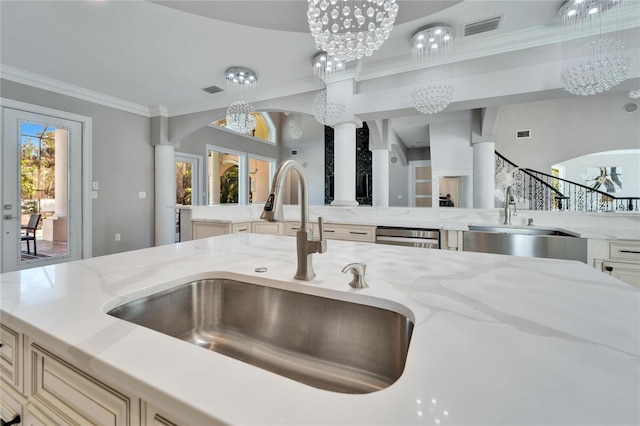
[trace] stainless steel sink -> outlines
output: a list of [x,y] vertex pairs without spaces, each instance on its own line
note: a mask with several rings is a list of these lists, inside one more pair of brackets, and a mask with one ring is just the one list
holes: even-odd
[[526,227],[491,226],[489,225],[469,225],[468,227],[470,231],[474,231],[498,233],[529,235],[545,235],[558,236],[575,237],[575,235],[559,230],[538,228]]
[[491,226],[469,225],[469,231],[463,231],[463,250],[467,251],[533,257],[552,258],[587,262],[587,240],[576,236],[567,232],[551,229],[523,227]]
[[108,314],[225,355],[315,387],[336,392],[359,394],[372,392],[388,387],[400,377],[403,371],[413,328],[413,322],[404,315],[382,308],[226,279],[207,279],[189,283],[127,303],[111,310]]

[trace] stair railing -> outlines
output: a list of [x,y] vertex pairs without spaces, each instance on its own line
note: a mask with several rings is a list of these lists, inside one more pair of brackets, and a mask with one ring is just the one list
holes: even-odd
[[515,193],[516,200],[520,206],[527,206],[531,210],[559,210],[589,212],[640,212],[640,197],[620,197],[571,181],[527,168],[521,168],[496,151],[495,166],[496,172],[503,170],[512,173],[515,181],[512,186]]

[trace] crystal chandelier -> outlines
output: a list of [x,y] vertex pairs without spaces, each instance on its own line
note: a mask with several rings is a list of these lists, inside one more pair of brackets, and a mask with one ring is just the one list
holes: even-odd
[[565,26],[564,57],[561,75],[561,79],[566,90],[573,94],[586,96],[604,92],[624,81],[631,62],[624,38],[626,32],[621,30],[619,20],[621,14],[611,13],[610,9],[622,4],[623,0],[570,0],[561,7],[559,13]]
[[317,121],[322,124],[328,126],[332,126],[338,123],[345,116],[346,110],[346,105],[334,102],[329,102],[327,96],[327,91],[326,89],[317,94],[312,105],[312,110]]
[[628,94],[630,98],[636,99],[640,98],[640,88],[637,89],[633,90],[631,90]]
[[452,66],[447,61],[448,50],[454,38],[453,28],[443,24],[433,24],[420,29],[411,37],[411,45],[414,61],[417,71],[417,75],[411,95],[411,100],[415,108],[420,112],[426,114],[435,114],[446,108],[453,97],[454,90],[452,86]]
[[339,59],[328,55],[326,51],[322,51],[313,56],[312,63],[315,76],[316,74],[323,82],[327,76],[333,73],[344,70],[345,66],[343,62]]
[[374,51],[378,50],[389,36],[396,18],[399,7],[395,0],[308,0],[308,9],[307,14],[310,31],[315,40],[317,49],[327,52],[329,56],[336,58],[344,62],[360,59],[364,56],[371,56]]
[[242,134],[247,134],[254,130],[256,123],[255,111],[253,105],[247,101],[252,97],[257,83],[257,76],[252,70],[241,67],[233,67],[225,70],[225,76],[227,83],[227,89],[235,101],[228,107],[226,118],[226,128]]

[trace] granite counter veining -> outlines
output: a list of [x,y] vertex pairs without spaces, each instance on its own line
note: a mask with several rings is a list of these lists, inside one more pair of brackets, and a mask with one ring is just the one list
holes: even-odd
[[[195,418],[234,424],[381,424],[499,425],[640,424],[640,291],[579,262],[332,241],[328,241],[328,253],[313,256],[317,278],[310,282],[295,281],[295,238],[248,234],[233,234],[113,255],[0,275],[1,323],[25,332],[46,347],[95,377],[167,410],[175,405],[193,410]],[[104,314],[111,307],[195,278],[209,276],[244,277],[253,282],[319,295],[385,306],[401,306],[416,321],[404,373],[396,383],[384,390],[362,395],[347,395],[320,390]],[[339,272],[348,262],[365,262],[369,288],[355,291],[348,286],[350,275]],[[258,266],[267,267],[267,273],[255,273]]]

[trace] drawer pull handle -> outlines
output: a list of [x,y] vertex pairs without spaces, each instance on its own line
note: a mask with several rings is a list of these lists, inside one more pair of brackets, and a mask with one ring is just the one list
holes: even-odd
[[0,418],[1,424],[1,426],[8,426],[18,424],[21,422],[21,418],[19,414],[17,414],[13,419],[9,421],[5,421],[1,419]]
[[613,267],[609,266],[607,266],[606,265],[605,270],[609,272],[613,271]]
[[333,233],[336,231],[334,230],[330,230],[324,229],[323,232],[325,233],[329,232],[327,233]]
[[247,230],[247,228],[241,228],[243,229],[238,229],[237,232],[246,232]]
[[625,253],[640,254],[640,251],[632,250],[620,250],[621,253]]
[[350,234],[357,235],[368,235],[368,233],[366,232],[362,232],[350,231]]

